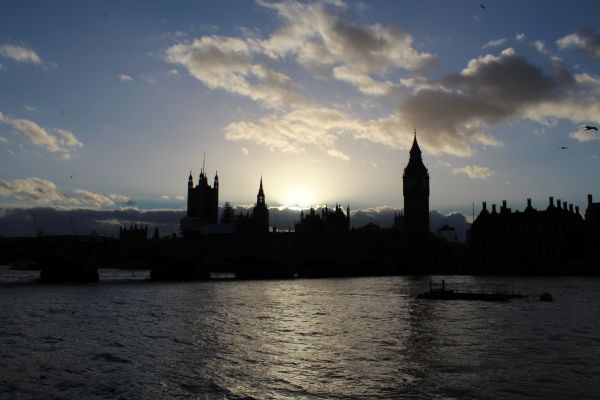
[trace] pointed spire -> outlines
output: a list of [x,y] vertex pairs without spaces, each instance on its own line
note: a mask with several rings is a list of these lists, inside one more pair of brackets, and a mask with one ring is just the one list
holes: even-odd
[[418,144],[417,138],[416,127],[414,130],[414,137],[412,146],[410,152],[410,156],[413,157],[420,157],[421,153],[421,151]]

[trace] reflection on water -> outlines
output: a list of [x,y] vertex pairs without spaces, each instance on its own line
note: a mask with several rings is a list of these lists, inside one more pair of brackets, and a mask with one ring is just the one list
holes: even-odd
[[429,278],[413,279],[405,277],[242,282],[156,283],[116,276],[112,281],[83,285],[0,284],[0,372],[0,397],[43,398],[250,398],[487,398],[598,398],[600,391],[598,380],[600,349],[600,280],[593,278],[460,278],[473,283],[506,282],[525,294],[553,293],[555,303],[539,303],[536,297],[504,303],[416,300],[415,295],[428,287]]

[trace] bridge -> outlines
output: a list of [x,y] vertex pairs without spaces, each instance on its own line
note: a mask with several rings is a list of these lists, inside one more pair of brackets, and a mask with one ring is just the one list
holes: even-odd
[[34,264],[41,270],[42,281],[98,281],[98,268],[113,267],[150,269],[152,280],[201,280],[210,279],[211,273],[233,273],[239,279],[273,279],[278,278],[393,275],[414,271],[416,265],[424,261],[407,258],[406,245],[399,236],[392,233],[381,235],[350,234],[333,236],[306,237],[287,232],[283,233],[258,233],[209,235],[192,238],[177,238],[128,242],[113,238],[90,236],[45,236],[26,238],[0,238],[0,263],[23,262]]

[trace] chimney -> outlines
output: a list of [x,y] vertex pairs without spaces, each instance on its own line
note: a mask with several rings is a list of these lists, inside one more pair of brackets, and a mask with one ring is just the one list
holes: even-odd
[[531,208],[532,207],[531,204],[531,198],[527,198],[527,208]]
[[507,208],[507,202],[506,200],[502,200],[502,208],[505,209]]
[[487,211],[487,204],[484,200],[484,202],[482,202],[482,211]]
[[569,204],[569,212],[572,213],[574,212],[573,205],[574,204]]
[[568,207],[567,209],[567,202],[564,202],[563,205],[563,210],[566,211],[567,211]]
[[591,206],[592,204],[592,195],[590,194],[588,194],[588,206]]
[[580,213],[579,208],[579,206],[576,206],[575,209],[576,214],[579,214]]
[[492,213],[496,213],[496,204],[493,204],[492,207]]
[[554,207],[554,200],[553,196],[550,196],[549,199],[549,205],[550,207]]
[[561,201],[560,199],[557,199],[557,208],[560,209],[562,208]]

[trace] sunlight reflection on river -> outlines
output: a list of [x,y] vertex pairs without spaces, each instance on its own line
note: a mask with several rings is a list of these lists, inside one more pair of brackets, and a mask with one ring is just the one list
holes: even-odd
[[[448,281],[503,282],[515,285],[517,291],[535,296],[506,303],[418,301],[415,295],[426,288],[430,279],[402,277],[269,281],[239,281],[184,283],[154,283],[144,280],[119,278],[119,272],[111,280],[89,285],[51,285],[28,283],[0,283],[0,341],[2,348],[0,363],[0,397],[43,398],[261,398],[597,398],[600,394],[598,381],[600,349],[600,280],[596,278],[508,278],[446,277]],[[536,295],[549,290],[557,300],[552,303],[539,303]]]

